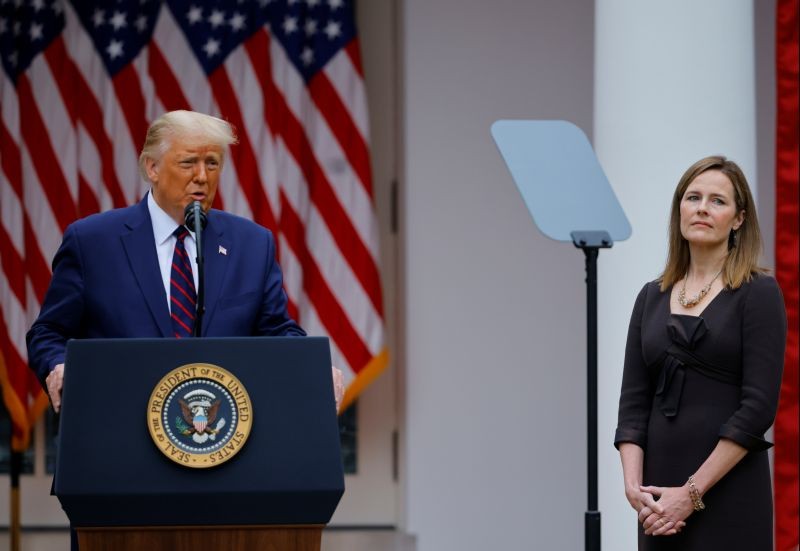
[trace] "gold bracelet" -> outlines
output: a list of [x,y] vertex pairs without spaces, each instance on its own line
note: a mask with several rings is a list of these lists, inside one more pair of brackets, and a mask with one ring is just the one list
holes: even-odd
[[693,504],[694,511],[701,511],[705,509],[705,505],[702,500],[699,492],[696,487],[694,477],[689,475],[688,479],[689,491],[690,498]]

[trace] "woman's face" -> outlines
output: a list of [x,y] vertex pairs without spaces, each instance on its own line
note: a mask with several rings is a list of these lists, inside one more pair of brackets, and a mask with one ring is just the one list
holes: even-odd
[[744,220],[744,211],[737,211],[735,202],[733,185],[728,177],[719,170],[708,170],[695,177],[685,191],[680,204],[680,227],[682,236],[692,245],[707,247],[717,247],[724,243],[726,247],[730,230],[739,228]]

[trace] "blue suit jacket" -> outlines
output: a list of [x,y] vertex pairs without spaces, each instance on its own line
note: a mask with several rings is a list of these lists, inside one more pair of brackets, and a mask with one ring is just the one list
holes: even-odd
[[[145,197],[138,205],[89,216],[68,226],[53,262],[53,276],[39,315],[27,335],[29,364],[42,383],[55,365],[64,362],[66,341],[73,338],[171,337],[173,333],[166,295],[159,268],[152,226]],[[203,248],[205,263],[205,313],[202,324],[202,336],[306,335],[286,311],[287,299],[282,287],[282,274],[275,258],[275,244],[271,232],[249,220],[213,209],[208,214],[208,223],[203,235]]]

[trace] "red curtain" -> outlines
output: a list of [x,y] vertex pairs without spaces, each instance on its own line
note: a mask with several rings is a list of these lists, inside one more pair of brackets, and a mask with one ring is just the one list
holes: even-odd
[[800,0],[778,0],[776,23],[776,87],[777,91],[776,180],[776,230],[775,242],[776,276],[784,294],[788,320],[788,334],[783,383],[774,431],[775,443],[775,479],[776,551],[795,551],[798,547],[798,496],[800,492],[798,481],[798,417],[798,365],[800,361],[798,339],[798,308],[799,304],[798,281],[800,262],[800,241],[798,237],[800,222],[798,215],[798,181],[800,170],[800,117],[798,113],[798,60],[799,56],[798,37],[800,22],[798,11]]

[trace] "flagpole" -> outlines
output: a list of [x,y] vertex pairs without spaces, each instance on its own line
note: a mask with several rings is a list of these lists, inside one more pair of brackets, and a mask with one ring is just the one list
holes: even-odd
[[19,476],[21,471],[22,457],[22,452],[16,451],[12,449],[10,460],[10,484],[11,488],[10,495],[10,523],[9,527],[10,543],[9,551],[20,551],[20,535],[21,530],[20,513]]

